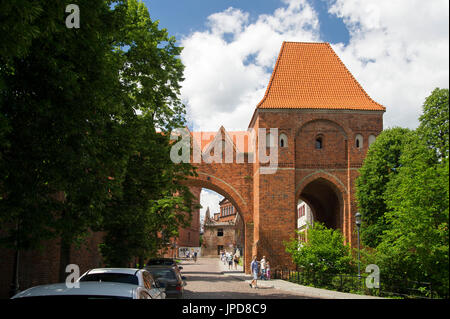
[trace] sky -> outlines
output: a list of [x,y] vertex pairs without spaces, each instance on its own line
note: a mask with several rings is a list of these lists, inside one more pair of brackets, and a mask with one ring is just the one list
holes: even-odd
[[[371,98],[387,108],[384,118],[384,128],[399,126],[413,129],[417,127],[424,100],[436,87],[449,88],[449,0],[443,0],[213,0],[145,0],[152,20],[159,20],[159,26],[168,30],[169,34],[175,36],[179,45],[184,48],[180,58],[185,66],[184,81],[182,85],[181,97],[187,108],[187,117],[190,129],[197,131],[217,131],[222,124],[226,130],[246,130],[255,107],[263,96],[283,41],[316,42],[329,42],[334,50]],[[218,202],[223,197],[213,192],[204,190],[201,197],[202,215],[208,205],[213,213],[218,211]]]

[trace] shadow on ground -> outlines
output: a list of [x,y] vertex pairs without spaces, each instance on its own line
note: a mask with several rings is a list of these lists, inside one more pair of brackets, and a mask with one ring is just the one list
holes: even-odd
[[216,276],[219,275],[223,275],[220,273],[208,273],[211,275],[215,275],[213,276],[204,276],[202,272],[201,276],[199,273],[198,276],[192,275],[188,275],[188,273],[184,273],[181,275],[186,276],[186,281],[189,285],[189,282],[198,281],[202,281],[213,282],[217,283],[218,282],[235,282],[236,280],[237,279],[227,276]]
[[295,296],[291,294],[284,294],[280,293],[268,294],[261,295],[255,294],[258,290],[271,289],[273,288],[260,288],[254,289],[250,292],[222,292],[193,292],[185,288],[185,292],[184,299],[318,299],[302,296]]

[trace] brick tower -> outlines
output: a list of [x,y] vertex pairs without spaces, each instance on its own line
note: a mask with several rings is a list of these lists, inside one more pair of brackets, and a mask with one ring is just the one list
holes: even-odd
[[341,230],[347,241],[354,243],[354,216],[356,212],[355,193],[355,180],[369,146],[382,130],[384,107],[371,99],[344,65],[328,43],[310,43],[284,42],[281,49],[264,97],[257,106],[249,125],[249,129],[270,128],[278,128],[278,140],[270,143],[278,143],[278,168],[274,174],[263,174],[258,159],[253,165],[253,236],[252,253],[260,258],[265,254],[273,266],[290,265],[290,258],[285,251],[283,243],[293,237],[296,226],[296,207],[299,199],[303,200],[311,207],[314,220],[323,222],[326,226]]

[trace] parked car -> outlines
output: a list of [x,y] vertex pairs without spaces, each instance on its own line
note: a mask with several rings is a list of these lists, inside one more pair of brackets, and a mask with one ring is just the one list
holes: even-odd
[[166,299],[165,290],[153,277],[147,270],[131,268],[98,268],[89,270],[78,279],[78,282],[113,282],[130,284],[139,286],[147,290],[148,294],[154,299]]
[[162,265],[169,266],[173,266],[177,268],[180,272],[183,268],[183,267],[178,265],[178,264],[175,259],[171,258],[152,258],[147,261],[146,266],[152,266],[159,265],[164,266]]
[[114,282],[80,282],[78,287],[68,288],[66,283],[62,283],[36,286],[23,291],[15,295],[11,299],[31,298],[36,299],[50,298],[77,299],[152,299],[152,298],[147,289],[133,284],[120,283]]
[[181,274],[177,268],[173,266],[161,265],[155,265],[151,266],[147,266],[146,268],[160,284],[161,286],[165,288],[165,291],[167,298],[175,298],[179,299],[183,298],[184,292],[184,287],[186,284],[184,276],[181,276]]

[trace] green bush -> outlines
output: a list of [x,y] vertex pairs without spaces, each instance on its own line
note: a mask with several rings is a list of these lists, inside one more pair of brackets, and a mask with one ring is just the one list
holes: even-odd
[[301,273],[301,284],[308,285],[313,285],[317,287],[332,287],[333,276],[339,274],[354,273],[355,265],[349,245],[345,245],[342,233],[338,230],[328,229],[322,224],[316,222],[313,227],[309,227],[307,231],[308,242],[299,242],[296,237],[289,242],[285,243],[286,251],[291,254],[293,261],[298,267]]

